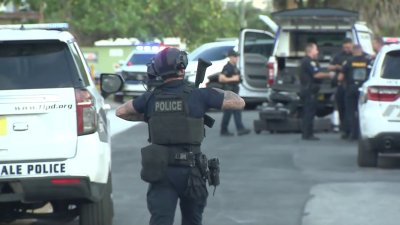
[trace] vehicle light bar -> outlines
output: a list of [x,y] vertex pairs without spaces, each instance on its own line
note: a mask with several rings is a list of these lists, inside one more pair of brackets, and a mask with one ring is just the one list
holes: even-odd
[[40,23],[38,24],[16,24],[0,25],[0,29],[7,29],[26,30],[38,29],[49,30],[58,30],[63,31],[68,30],[69,27],[68,23]]

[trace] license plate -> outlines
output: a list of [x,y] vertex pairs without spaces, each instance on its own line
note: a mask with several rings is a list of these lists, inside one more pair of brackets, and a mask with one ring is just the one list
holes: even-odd
[[6,117],[0,117],[0,136],[4,136],[7,135],[7,124]]

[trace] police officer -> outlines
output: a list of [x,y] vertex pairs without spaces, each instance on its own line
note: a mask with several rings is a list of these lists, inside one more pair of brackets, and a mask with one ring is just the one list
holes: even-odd
[[337,87],[336,89],[335,96],[336,106],[338,111],[339,117],[339,127],[341,134],[341,139],[347,139],[349,134],[349,128],[346,124],[345,115],[345,94],[344,85],[342,81],[338,81],[338,76],[342,69],[342,65],[350,58],[352,57],[352,53],[353,45],[352,39],[346,38],[342,44],[342,51],[338,54],[334,56],[329,66],[328,65],[328,70],[335,72],[336,77],[332,80]]
[[377,55],[380,51],[384,45],[384,41],[382,37],[376,36],[375,36],[372,41],[372,46],[375,53],[375,54],[371,56],[371,59],[368,66],[367,73],[369,74],[372,69],[373,65]]
[[233,92],[207,88],[195,89],[184,81],[184,70],[187,64],[187,58],[186,53],[175,48],[166,48],[157,54],[149,66],[151,71],[155,71],[156,76],[162,79],[163,83],[152,91],[145,93],[134,100],[130,100],[117,108],[116,115],[123,119],[132,121],[143,120],[148,123],[150,145],[142,148],[142,167],[141,178],[149,183],[147,198],[147,204],[151,216],[149,225],[173,225],[176,206],[179,198],[182,218],[182,225],[201,225],[203,211],[206,205],[208,194],[202,168],[203,164],[199,159],[204,157],[200,150],[200,146],[204,136],[203,116],[209,108],[224,109],[243,109],[245,104],[243,99]]
[[320,85],[320,80],[324,78],[333,78],[329,73],[321,72],[320,66],[316,59],[318,55],[318,48],[316,44],[312,42],[307,44],[305,51],[307,55],[302,59],[299,70],[300,69],[299,73],[301,86],[300,95],[303,104],[302,121],[302,140],[319,140],[319,138],[315,137],[313,131],[313,127],[314,119],[316,111],[317,103],[317,95],[319,91]]
[[368,76],[368,65],[370,61],[370,57],[364,53],[360,45],[355,45],[353,49],[353,57],[344,64],[342,72],[339,77],[340,80],[344,80],[345,86],[345,97],[346,119],[347,123],[350,129],[350,133],[349,140],[357,140],[359,134],[358,109],[359,87],[367,80]]
[[[232,91],[237,94],[239,93],[240,73],[239,69],[237,67],[237,63],[239,55],[237,52],[232,49],[228,51],[227,55],[229,59],[227,63],[223,68],[221,73],[218,78],[219,83],[223,83],[224,90],[228,90]],[[238,135],[245,135],[251,132],[250,130],[245,128],[242,121],[241,110],[225,109],[227,110],[223,110],[223,115],[221,125],[220,136],[233,136],[233,133],[228,131],[228,127],[230,120],[231,116],[233,115]]]

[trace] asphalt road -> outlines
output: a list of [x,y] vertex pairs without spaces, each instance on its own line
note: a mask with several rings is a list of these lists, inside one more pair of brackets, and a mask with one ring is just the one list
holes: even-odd
[[[208,205],[204,214],[204,225],[211,225],[337,225],[398,225],[400,218],[400,174],[399,168],[400,158],[381,158],[380,163],[383,168],[374,168],[370,169],[360,168],[356,165],[356,143],[340,140],[338,134],[332,133],[317,134],[322,140],[314,142],[301,141],[300,134],[271,134],[264,132],[258,135],[253,132],[247,136],[219,137],[220,112],[214,112],[210,114],[217,120],[214,129],[207,129],[206,138],[203,145],[203,151],[210,157],[219,157],[221,164],[221,184],[216,190],[215,196],[212,195],[213,188],[209,188]],[[113,195],[115,207],[114,225],[148,225],[149,215],[146,204],[147,184],[140,179],[140,148],[147,144],[147,126],[143,123],[127,123],[110,116],[114,134],[112,139],[113,157]],[[253,120],[259,116],[256,111],[247,111],[242,114],[246,127],[252,128]],[[175,224],[180,224],[180,213],[177,209]],[[231,121],[231,131],[235,130]]]

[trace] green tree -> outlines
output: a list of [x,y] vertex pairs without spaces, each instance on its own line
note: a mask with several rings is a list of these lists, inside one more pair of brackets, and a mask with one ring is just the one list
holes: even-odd
[[240,28],[238,23],[236,11],[231,9],[223,10],[221,0],[206,0],[198,1],[176,0],[68,0],[61,1],[56,0],[31,0],[32,8],[38,8],[42,2],[46,5],[44,13],[45,22],[68,22],[72,30],[83,45],[89,45],[98,39],[121,37],[136,37],[143,40],[149,40],[154,38],[175,37],[179,37],[185,41],[191,46],[195,46],[205,42],[214,40],[218,37],[228,37],[237,36]]

